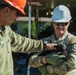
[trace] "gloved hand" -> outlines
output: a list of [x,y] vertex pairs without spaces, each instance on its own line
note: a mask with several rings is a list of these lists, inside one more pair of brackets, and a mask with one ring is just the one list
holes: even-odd
[[45,57],[46,63],[51,64],[55,66],[63,62],[65,58],[65,55],[60,55],[60,53],[58,52],[53,52],[55,53],[47,54]]

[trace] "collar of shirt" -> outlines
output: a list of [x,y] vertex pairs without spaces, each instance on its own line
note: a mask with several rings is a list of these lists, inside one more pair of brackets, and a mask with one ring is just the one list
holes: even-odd
[[0,26],[0,32],[5,31],[5,26]]
[[55,42],[60,41],[61,41],[67,38],[68,36],[68,30],[63,36],[58,39],[56,39],[56,37],[53,33],[52,38],[53,42],[57,41]]

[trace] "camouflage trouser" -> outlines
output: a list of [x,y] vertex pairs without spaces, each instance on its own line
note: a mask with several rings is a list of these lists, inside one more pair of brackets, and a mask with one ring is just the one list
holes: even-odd
[[63,66],[54,66],[56,67],[48,65],[47,68],[48,71],[50,75],[76,75],[76,69],[68,71],[67,72],[66,66],[63,70]]
[[42,74],[43,75],[65,75],[66,71],[65,71],[59,67],[54,66],[56,67],[49,65],[45,66],[43,66],[39,67],[39,69]]
[[68,72],[64,75],[76,75],[76,69],[73,70]]
[[65,75],[66,71],[67,72],[66,68],[64,69],[63,70],[63,66],[57,66],[47,65],[46,70],[47,68],[48,73],[51,75]]
[[44,75],[59,75],[54,73],[53,73],[51,74],[41,74]]
[[48,74],[49,73],[45,74],[41,74],[44,75],[76,75],[76,69],[75,69],[71,71],[70,71],[65,74],[58,74],[54,73]]
[[67,68],[65,66],[61,65],[57,66],[47,65],[48,66],[43,66],[38,69],[41,71],[42,75],[76,75],[76,69],[67,71]]

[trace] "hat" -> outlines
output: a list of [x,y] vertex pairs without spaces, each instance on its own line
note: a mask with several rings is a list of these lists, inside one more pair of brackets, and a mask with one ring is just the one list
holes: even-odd
[[58,6],[54,9],[52,17],[51,17],[54,22],[69,22],[67,21],[71,20],[71,16],[70,11],[67,7],[63,5],[60,5]]
[[24,9],[26,5],[26,1],[28,0],[0,0],[0,4],[7,4],[15,8],[20,11],[20,13],[24,14],[25,16],[25,12]]

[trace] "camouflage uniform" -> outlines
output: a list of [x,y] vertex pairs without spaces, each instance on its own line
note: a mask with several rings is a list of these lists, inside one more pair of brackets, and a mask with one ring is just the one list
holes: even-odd
[[50,40],[55,43],[63,42],[66,46],[67,48],[66,49],[69,55],[67,58],[67,60],[66,60],[62,58],[66,58],[63,54],[59,54],[62,52],[56,52],[49,54],[48,53],[45,57],[47,63],[50,63],[46,65],[41,63],[41,60],[42,56],[38,56],[39,53],[34,55],[30,57],[29,64],[31,67],[37,68],[41,71],[42,75],[76,75],[76,36],[73,35],[68,32],[67,32],[63,35],[64,36],[58,39],[57,40],[53,34],[52,36],[44,39],[49,40]]
[[13,63],[12,56],[12,52],[22,52],[23,53],[30,52],[33,51],[31,52],[35,51],[39,51],[43,49],[43,43],[40,39],[40,41],[32,40],[28,38],[20,36],[20,35],[13,32],[9,26],[4,26],[6,27],[0,27],[0,75],[14,75],[13,70]]

